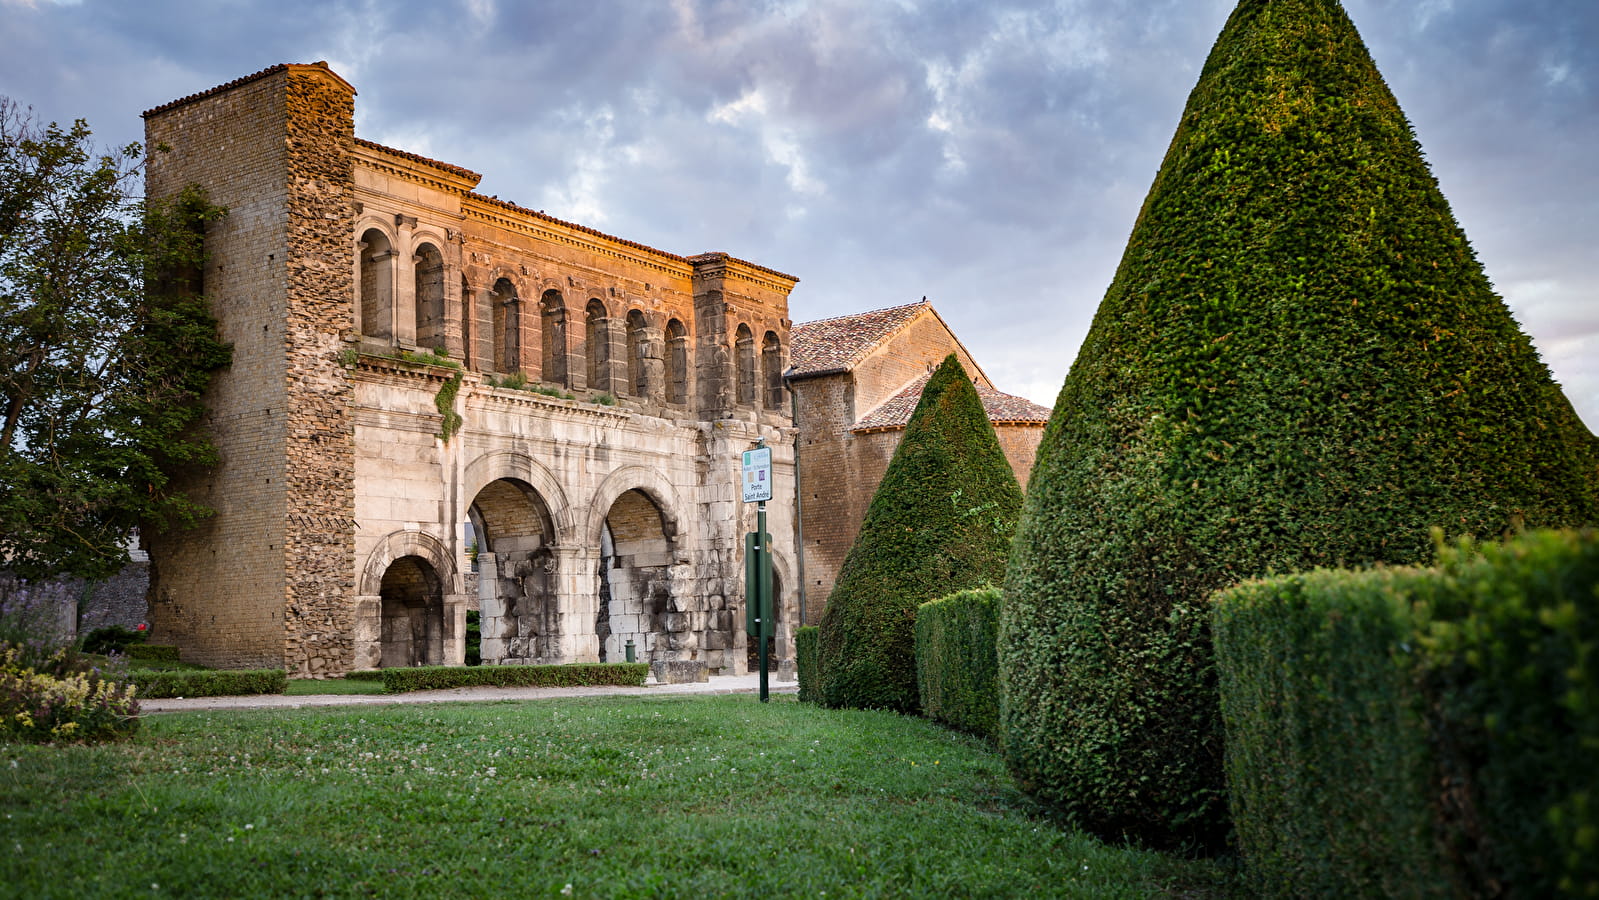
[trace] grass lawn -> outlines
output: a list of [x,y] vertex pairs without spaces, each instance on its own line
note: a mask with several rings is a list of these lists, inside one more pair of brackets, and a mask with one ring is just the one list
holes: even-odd
[[0,894],[22,897],[177,896],[596,897],[1053,897],[1226,896],[1232,886],[1222,866],[1103,846],[1043,819],[1013,787],[997,757],[981,744],[921,720],[880,713],[824,710],[780,696],[764,706],[748,696],[635,698],[186,713],[149,716],[135,741],[91,748],[0,744]]

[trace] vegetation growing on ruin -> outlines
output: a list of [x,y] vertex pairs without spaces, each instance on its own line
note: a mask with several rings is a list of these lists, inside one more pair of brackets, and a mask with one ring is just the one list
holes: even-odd
[[1146,897],[1174,891],[1195,898],[1230,896],[1231,885],[1219,867],[1102,845],[1037,816],[1039,810],[1011,784],[999,759],[979,742],[919,719],[883,713],[827,710],[778,696],[766,705],[747,696],[365,706],[330,709],[170,713],[145,717],[139,740],[100,747],[6,746],[0,803],[8,816],[0,877],[16,896],[300,896],[317,889],[330,896],[749,897]]
[[137,145],[97,152],[86,123],[41,125],[9,101],[0,97],[0,485],[0,554],[9,570],[28,580],[63,574],[93,578],[113,573],[127,561],[126,539],[136,526],[158,529],[192,524],[210,511],[171,486],[170,475],[179,468],[212,463],[216,452],[198,424],[203,408],[200,398],[215,372],[230,363],[231,349],[220,341],[206,301],[199,294],[205,225],[226,213],[193,187],[168,200],[141,200],[142,149]]
[[1038,454],[1006,587],[1001,636],[1002,728],[1007,761],[1027,786],[1099,835],[1167,846],[1221,847],[1227,835],[1216,684],[1207,629],[1206,596],[1243,578],[1312,567],[1425,562],[1431,555],[1429,526],[1486,537],[1533,525],[1577,525],[1599,521],[1599,450],[1487,279],[1427,166],[1405,119],[1344,12],[1334,0],[1242,0],[1214,45],[1130,238],[1122,262],[1064,385]]
[[820,625],[818,655],[819,701],[828,706],[874,708],[913,712],[919,708],[915,655],[914,617],[920,604],[955,591],[997,581],[1004,571],[1022,493],[970,378],[952,353],[930,377],[869,507],[859,534],[840,570]]

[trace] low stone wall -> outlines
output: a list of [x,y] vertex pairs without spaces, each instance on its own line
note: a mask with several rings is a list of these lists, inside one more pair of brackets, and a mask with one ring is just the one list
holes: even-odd
[[81,579],[60,579],[43,582],[26,583],[8,574],[0,574],[0,618],[34,632],[47,632],[67,641],[98,628],[116,625],[131,628],[148,621],[146,596],[149,582],[149,563],[137,560],[109,579],[91,584]]

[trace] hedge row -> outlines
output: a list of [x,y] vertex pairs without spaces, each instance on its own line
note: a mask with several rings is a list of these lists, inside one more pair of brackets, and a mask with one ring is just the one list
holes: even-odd
[[381,669],[382,681],[388,693],[479,686],[520,687],[526,686],[545,687],[596,686],[601,685],[642,686],[650,670],[647,663],[616,663],[555,665],[449,666]]
[[957,729],[990,738],[997,738],[999,710],[997,656],[997,637],[1000,607],[1000,591],[992,586],[959,592],[921,605],[915,623],[915,653],[922,714]]
[[183,698],[237,695],[282,694],[287,687],[287,673],[280,669],[261,669],[257,670],[203,670],[167,671],[134,670],[127,679],[137,687],[137,696],[142,699],[167,698]]
[[180,662],[179,647],[167,645],[156,645],[132,643],[124,646],[123,650],[129,659],[138,660],[164,662]]
[[819,626],[802,626],[795,631],[796,667],[798,687],[797,697],[800,702],[815,702],[819,700],[817,683],[818,679],[818,654]]
[[1542,896],[1599,894],[1599,798],[1594,790],[1593,755],[1599,744],[1599,533],[1535,532],[1505,544],[1442,549],[1437,568],[1315,572],[1245,584],[1216,595],[1214,635],[1226,734],[1231,807],[1241,851],[1258,890],[1277,896]]

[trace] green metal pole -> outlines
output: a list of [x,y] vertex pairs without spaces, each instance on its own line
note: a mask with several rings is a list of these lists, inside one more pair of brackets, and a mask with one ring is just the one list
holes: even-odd
[[[758,604],[757,613],[760,675],[759,686],[759,698],[762,703],[768,702],[768,671],[769,665],[767,635],[771,629],[766,619],[772,612],[770,593],[770,578],[760,577],[756,579],[755,599]],[[766,533],[766,503],[762,501],[757,504],[757,552],[761,555],[759,572],[763,574],[769,570],[769,562],[765,557],[770,553]]]

